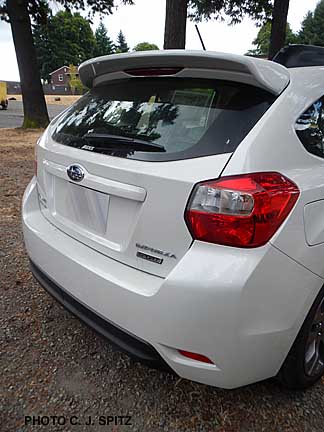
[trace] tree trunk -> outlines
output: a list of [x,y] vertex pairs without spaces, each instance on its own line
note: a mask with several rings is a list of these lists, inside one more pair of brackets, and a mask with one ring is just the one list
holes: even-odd
[[188,0],[166,0],[166,15],[165,22],[164,45],[164,49],[185,49],[186,37],[186,28],[187,14]]
[[272,59],[279,50],[284,47],[286,38],[287,20],[288,13],[289,7],[289,0],[275,0],[274,3],[271,32],[269,54],[269,59]]
[[28,13],[27,4],[28,0],[7,0],[7,9],[10,22],[20,76],[22,94],[24,111],[24,117],[23,128],[34,128],[45,127],[49,123],[49,119],[38,67],[35,47],[33,41],[30,18]]

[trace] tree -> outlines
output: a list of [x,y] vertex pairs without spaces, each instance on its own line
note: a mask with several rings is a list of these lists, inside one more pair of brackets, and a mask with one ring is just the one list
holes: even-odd
[[[49,0],[0,0],[0,15],[10,23],[14,42],[20,76],[21,85],[24,109],[24,120],[23,127],[44,127],[48,122],[48,115],[37,62],[36,52],[33,40],[31,25],[31,21],[46,23],[47,16],[49,11]],[[61,4],[67,9],[72,8],[83,10],[87,9],[92,13],[111,14],[114,4],[114,0],[56,0],[56,2]],[[122,0],[124,3],[133,4],[133,0]]]
[[299,37],[300,43],[305,44],[312,44],[313,38],[314,40],[313,21],[313,14],[310,10],[306,15],[301,25],[301,29],[299,33]]
[[20,74],[21,87],[23,99],[24,119],[22,127],[26,128],[45,127],[49,121],[45,99],[41,82],[31,28],[31,22],[26,2],[15,0],[7,0],[6,5],[6,11],[10,20],[13,39],[16,51],[17,61]]
[[82,94],[85,88],[84,87],[79,77],[78,72],[77,66],[70,64],[69,67],[69,76],[70,74],[69,84],[73,95],[77,93],[78,94]]
[[159,48],[156,44],[145,42],[141,42],[143,43],[139,43],[132,49],[135,51],[142,51],[155,50],[159,50]]
[[[268,56],[270,45],[271,25],[269,21],[261,27],[258,33],[256,39],[252,43],[256,48],[251,50],[246,54],[251,55],[264,56]],[[292,30],[288,22],[287,24],[286,35],[285,45],[298,43],[298,36]]]
[[299,33],[299,38],[301,43],[322,46],[324,46],[324,0],[321,0],[317,5],[313,13],[309,11],[302,23],[301,31]]
[[164,49],[185,48],[186,24],[187,16],[196,22],[202,19],[208,20],[212,18],[223,20],[226,15],[229,19],[230,24],[235,24],[240,22],[245,15],[249,16],[261,23],[270,18],[272,7],[271,0],[259,0],[255,1],[249,0],[166,0],[166,15],[165,22]]
[[73,64],[77,65],[95,55],[96,41],[89,21],[83,17],[78,13],[73,14],[67,11],[61,11],[53,16],[49,16],[46,25],[42,24],[35,24],[33,27],[33,32],[38,62],[41,73],[41,78],[48,82],[51,72],[64,65]]
[[188,0],[166,0],[166,15],[165,20],[164,43],[164,49],[168,49],[185,48],[186,34],[186,27],[188,8]]
[[126,42],[126,39],[122,31],[123,30],[120,30],[117,37],[116,52],[118,53],[129,52],[129,48]]
[[272,59],[277,52],[285,45],[287,24],[287,19],[289,7],[289,0],[274,0],[273,12],[272,17],[271,33],[270,40],[269,55],[269,59]]
[[199,21],[202,19],[208,20],[212,18],[223,20],[227,18],[230,24],[236,24],[241,22],[244,16],[249,16],[259,24],[263,24],[267,19],[271,17],[273,0],[189,0],[189,18]]
[[40,76],[44,82],[48,82],[50,77],[49,73],[63,65],[59,65],[54,61],[52,52],[55,48],[55,40],[50,38],[50,33],[49,29],[50,25],[48,16],[47,22],[36,22],[32,27],[33,39],[36,53]]
[[166,15],[165,24],[164,49],[185,48],[185,40],[186,24],[187,14],[192,19],[196,21],[203,19],[209,20],[211,18],[224,20],[224,16],[229,18],[229,24],[235,24],[240,22],[244,16],[249,16],[260,24],[263,23],[272,17],[272,21],[269,52],[271,57],[284,46],[286,35],[287,18],[289,6],[289,0],[186,0],[166,0]]
[[106,28],[102,21],[100,21],[100,23],[98,27],[95,32],[95,36],[96,44],[94,54],[96,57],[106,55],[113,54],[115,50],[115,47],[112,41],[108,35],[107,29]]

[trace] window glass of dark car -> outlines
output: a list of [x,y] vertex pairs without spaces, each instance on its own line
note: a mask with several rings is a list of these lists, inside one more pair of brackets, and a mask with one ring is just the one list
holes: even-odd
[[273,102],[275,97],[262,89],[248,85],[227,81],[186,78],[133,78],[111,82],[95,88],[85,95],[62,116],[53,127],[52,138],[59,143],[89,151],[115,156],[140,160],[157,161],[164,161],[184,159],[233,152]]
[[318,100],[309,107],[299,118],[296,123],[296,132],[299,138],[307,151],[315,155],[324,158],[324,96]]

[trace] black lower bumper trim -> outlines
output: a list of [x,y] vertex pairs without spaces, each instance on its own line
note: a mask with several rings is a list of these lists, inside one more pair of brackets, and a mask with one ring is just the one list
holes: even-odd
[[146,364],[152,367],[172,371],[156,350],[151,345],[135,336],[121,329],[107,320],[98,315],[71,295],[65,290],[59,286],[43,272],[30,260],[30,267],[34,277],[46,291],[54,297],[61,304],[78,318],[107,339],[113,344],[133,357]]

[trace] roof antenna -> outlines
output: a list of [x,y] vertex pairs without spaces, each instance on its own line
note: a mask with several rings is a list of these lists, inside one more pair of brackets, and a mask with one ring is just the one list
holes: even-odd
[[206,51],[206,47],[205,46],[201,35],[197,24],[195,24],[195,27],[199,37],[200,41],[202,45],[203,50]]

